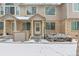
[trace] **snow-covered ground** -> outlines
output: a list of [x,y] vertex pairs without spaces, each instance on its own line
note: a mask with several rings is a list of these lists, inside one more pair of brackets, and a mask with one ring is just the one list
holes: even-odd
[[0,55],[7,55],[11,56],[9,55],[18,56],[29,56],[27,55],[32,56],[38,56],[36,55],[41,56],[39,55],[44,56],[75,56],[76,54],[76,48],[77,44],[76,43],[78,42],[55,42],[49,43],[51,42],[47,43],[44,43],[44,41],[41,43],[37,43],[32,41],[24,42],[13,42],[12,40],[8,40],[4,42],[1,42],[0,45]]

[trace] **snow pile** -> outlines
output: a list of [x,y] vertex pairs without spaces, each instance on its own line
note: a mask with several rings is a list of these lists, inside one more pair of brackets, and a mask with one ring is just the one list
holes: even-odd
[[65,43],[59,43],[55,44],[57,43],[51,44],[31,44],[33,43],[29,44],[31,43],[27,44],[19,44],[15,43],[17,44],[13,43],[0,43],[0,57],[1,55],[12,56],[75,56],[76,54],[76,43],[67,43],[69,44]]

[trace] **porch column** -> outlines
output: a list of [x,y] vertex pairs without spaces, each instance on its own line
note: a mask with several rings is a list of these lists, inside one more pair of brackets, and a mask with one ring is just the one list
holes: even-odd
[[42,36],[44,36],[45,30],[45,24],[43,23],[45,23],[43,19],[42,24]]
[[15,19],[14,21],[14,32],[18,31],[17,30],[17,23]]
[[31,36],[33,36],[33,19],[31,22]]
[[7,35],[6,34],[6,20],[4,20],[4,24],[3,31],[3,36]]

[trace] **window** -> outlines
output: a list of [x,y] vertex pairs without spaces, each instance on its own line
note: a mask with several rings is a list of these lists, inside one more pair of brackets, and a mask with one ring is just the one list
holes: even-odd
[[48,15],[55,15],[55,7],[46,7],[45,10],[45,14]]
[[36,7],[31,7],[27,9],[27,15],[32,15],[36,14]]
[[79,21],[73,21],[71,24],[71,29],[74,30],[78,30],[79,28]]
[[55,23],[53,22],[47,22],[46,25],[46,29],[49,30],[55,30]]
[[73,9],[76,13],[78,11],[79,13],[79,3],[74,3],[73,5]]
[[30,30],[30,22],[27,22],[23,23],[23,29],[26,30]]
[[14,5],[14,3],[5,3],[5,5]]
[[3,28],[3,22],[0,22],[0,30],[4,29]]
[[0,7],[0,15],[3,15],[4,11],[3,13],[3,7]]
[[15,9],[14,4],[10,3],[6,3],[5,6],[5,14],[10,14],[14,15],[15,13]]
[[14,15],[15,13],[15,8],[13,7],[5,7],[5,14],[10,14]]

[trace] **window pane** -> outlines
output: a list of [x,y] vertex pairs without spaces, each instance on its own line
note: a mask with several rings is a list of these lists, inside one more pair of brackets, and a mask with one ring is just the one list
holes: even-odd
[[30,22],[25,22],[27,23],[23,23],[23,29],[26,30],[30,30]]
[[3,7],[0,7],[0,15],[3,15],[4,11],[3,13]]
[[79,11],[79,3],[74,3],[74,11]]
[[46,15],[55,15],[55,8],[53,7],[46,7],[45,11]]
[[54,30],[55,30],[55,23],[51,23],[51,29]]
[[28,23],[27,21],[27,30],[30,30],[30,26],[31,26],[29,21]]
[[79,30],[79,22],[77,22],[77,30]]
[[5,7],[5,14],[10,14],[10,8],[9,7]]
[[5,3],[5,5],[14,5],[14,3]]
[[3,29],[3,22],[0,22],[0,29]]
[[71,24],[71,29],[73,30],[77,30],[77,22],[75,21],[74,20]]
[[38,27],[36,27],[36,31],[40,31],[40,28]]
[[49,22],[47,23],[46,24],[46,29],[49,30],[55,30],[55,23],[53,22]]
[[10,14],[14,15],[15,13],[15,8],[14,7],[10,7]]

